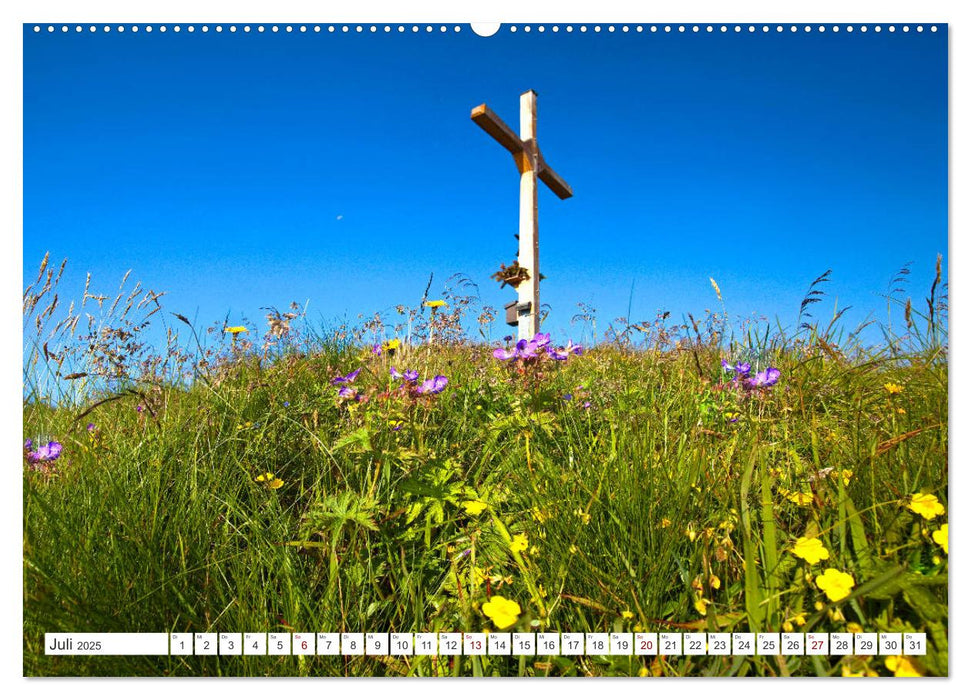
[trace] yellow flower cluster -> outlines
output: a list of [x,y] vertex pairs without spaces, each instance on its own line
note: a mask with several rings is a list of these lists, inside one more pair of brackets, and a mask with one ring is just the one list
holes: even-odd
[[269,489],[275,490],[281,488],[285,483],[280,479],[275,477],[273,473],[267,472],[256,477],[256,481],[265,485]]

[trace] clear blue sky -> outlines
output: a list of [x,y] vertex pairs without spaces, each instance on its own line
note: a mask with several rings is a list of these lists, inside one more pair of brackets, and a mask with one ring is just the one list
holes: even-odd
[[937,253],[947,254],[947,31],[804,33],[507,33],[481,39],[464,27],[460,34],[171,33],[51,34],[24,29],[24,277],[31,280],[45,251],[69,259],[68,288],[79,295],[88,270],[102,290],[112,290],[128,268],[148,287],[169,292],[167,308],[201,321],[262,319],[260,307],[310,299],[311,318],[331,320],[416,302],[434,271],[436,293],[449,275],[461,271],[477,282],[486,302],[498,308],[513,296],[487,277],[515,254],[519,179],[510,156],[469,119],[470,109],[484,101],[518,131],[518,94],[531,87],[539,93],[538,140],[548,162],[572,185],[576,196],[563,202],[541,185],[540,228],[543,298],[554,310],[545,330],[578,336],[570,321],[580,300],[598,308],[599,328],[627,313],[632,283],[631,320],[652,319],[658,309],[699,314],[717,304],[707,278],[717,279],[731,315],[762,314],[792,327],[808,283],[827,268],[834,269],[830,287],[855,323],[871,312],[883,319],[886,283],[902,264],[914,260],[913,294],[921,299],[929,286]]

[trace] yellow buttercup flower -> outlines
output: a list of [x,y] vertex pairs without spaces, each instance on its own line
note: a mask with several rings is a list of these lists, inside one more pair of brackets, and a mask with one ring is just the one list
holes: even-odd
[[248,329],[244,326],[231,326],[223,328],[223,333],[228,333],[234,335],[234,336],[241,333],[248,333]]
[[856,634],[863,633],[863,628],[859,623],[851,622],[846,625],[846,629],[848,633]]
[[903,392],[904,388],[903,386],[893,383],[888,383],[883,386],[889,395],[897,395]]
[[792,632],[794,631],[794,627],[790,621],[787,620],[783,622],[782,628],[784,632]]
[[625,619],[633,619],[634,615],[630,610],[626,610],[621,613],[622,618]]
[[704,598],[697,598],[694,602],[694,608],[700,615],[705,616],[707,613],[707,606],[711,601]]
[[922,675],[912,664],[908,658],[903,656],[890,656],[885,659],[885,664],[887,669],[894,673],[894,677],[921,677]]
[[520,553],[526,550],[529,546],[528,537],[521,534],[517,534],[512,539],[509,546],[512,553]]
[[488,602],[482,605],[482,612],[491,619],[498,629],[505,629],[515,624],[518,620],[521,612],[521,608],[518,603],[500,596],[492,596]]
[[264,484],[267,488],[275,490],[280,488],[285,484],[281,479],[274,477],[274,473],[267,472],[256,477],[256,481]]
[[396,350],[400,347],[401,341],[398,339],[395,339],[388,341],[383,344],[383,349],[386,351],[392,351]]
[[945,554],[948,554],[948,524],[944,523],[940,528],[932,533],[932,539],[944,550]]
[[816,584],[826,595],[830,601],[837,601],[847,597],[851,592],[855,584],[855,580],[852,575],[833,568],[828,568],[824,573],[816,577]]
[[719,577],[712,573],[709,577],[709,585],[712,589],[717,590],[721,588],[721,582]]
[[435,309],[440,307],[447,306],[447,303],[443,300],[434,300],[430,301],[426,301],[425,306]]
[[485,502],[474,500],[469,500],[462,503],[467,514],[474,516],[481,514],[488,506]]
[[666,518],[662,518],[661,523],[661,528],[665,528],[669,527],[672,523],[671,519]]
[[650,675],[650,671],[649,670],[646,666],[642,666],[637,673],[638,677],[646,677]]
[[800,537],[792,549],[794,555],[804,560],[811,565],[817,563],[822,560],[829,558],[829,552],[818,538],[812,538]]
[[813,494],[810,492],[798,492],[790,493],[788,492],[785,494],[787,499],[799,506],[803,507],[811,505],[813,502]]
[[936,496],[930,494],[918,493],[912,495],[908,507],[912,511],[920,515],[927,520],[931,520],[946,512],[944,506],[940,504]]

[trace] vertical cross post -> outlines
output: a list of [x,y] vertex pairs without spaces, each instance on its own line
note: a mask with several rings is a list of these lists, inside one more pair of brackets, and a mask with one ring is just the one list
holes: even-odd
[[547,165],[539,148],[536,136],[536,92],[529,90],[520,96],[520,132],[519,136],[484,104],[472,109],[471,119],[513,155],[520,177],[519,243],[517,263],[529,273],[529,279],[520,283],[517,288],[517,323],[519,339],[531,339],[540,329],[540,273],[539,258],[537,178],[541,181],[561,199],[567,199],[573,195],[572,189],[554,170]]
[[520,137],[525,146],[517,159],[520,172],[520,203],[518,263],[529,271],[529,279],[518,285],[518,309],[528,309],[528,313],[519,312],[518,337],[529,339],[539,332],[540,295],[538,221],[537,162],[536,143],[536,93],[531,90],[522,94],[520,100]]

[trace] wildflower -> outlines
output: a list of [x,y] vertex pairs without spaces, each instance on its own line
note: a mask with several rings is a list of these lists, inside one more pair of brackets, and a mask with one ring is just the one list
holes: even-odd
[[822,560],[829,558],[829,552],[818,538],[813,538],[799,537],[796,542],[792,550],[794,555],[804,560],[811,565],[815,564]]
[[709,585],[712,589],[717,590],[721,588],[721,582],[719,577],[712,573],[709,577]]
[[841,676],[845,678],[852,677],[864,677],[864,670],[856,671],[852,670],[849,665],[845,664],[841,668]]
[[897,409],[897,413],[900,415],[906,415],[906,410],[903,408],[902,407],[898,407]]
[[96,426],[93,422],[89,422],[86,427],[87,431],[89,432],[93,432],[96,430]]
[[358,397],[358,393],[356,389],[346,386],[342,386],[338,392],[338,396],[342,398],[349,399],[353,399]]
[[579,553],[579,550],[575,544],[571,544],[568,550],[570,554],[574,555]]
[[248,329],[244,326],[230,326],[224,328],[222,332],[235,336],[242,333],[249,333]]
[[948,554],[948,524],[944,523],[940,528],[932,533],[932,540],[936,543],[944,550],[945,554]]
[[499,360],[506,361],[517,357],[517,351],[509,351],[503,348],[496,348],[493,352],[494,357]]
[[382,345],[383,350],[387,352],[390,357],[399,349],[401,342],[399,339],[396,338],[386,342]]
[[140,404],[135,407],[136,412],[141,413],[144,411],[144,406],[143,406]]
[[781,371],[773,367],[769,367],[764,370],[757,373],[754,377],[746,379],[745,383],[746,387],[752,389],[756,388],[769,387],[776,384],[781,375]]
[[468,500],[463,503],[463,506],[467,514],[472,516],[476,516],[483,512],[488,506],[485,502],[474,500]]
[[256,481],[265,485],[267,489],[275,490],[281,488],[285,483],[280,479],[275,477],[273,473],[267,472],[256,477]]
[[697,536],[697,533],[694,528],[693,525],[689,524],[685,531],[685,534],[688,538],[690,542],[694,542]]
[[516,602],[497,595],[491,597],[489,601],[482,605],[482,613],[491,619],[498,629],[504,629],[512,626],[517,622],[522,611],[520,607]]
[[700,615],[705,616],[707,613],[707,605],[712,602],[702,597],[701,597],[695,599],[693,605],[695,609]]
[[885,383],[884,388],[890,396],[897,395],[903,392],[904,387],[895,383]]
[[381,344],[374,344],[372,347],[372,354],[373,354],[377,356],[381,356],[382,354],[382,348]]
[[669,527],[672,523],[672,521],[666,517],[661,519],[661,528],[665,528]]
[[621,617],[624,619],[628,620],[633,619],[634,615],[630,610],[626,610],[621,613]]
[[28,462],[32,464],[55,461],[61,454],[63,447],[61,443],[54,441],[47,442],[47,444],[40,446],[35,450],[29,451],[27,455]]
[[29,450],[32,446],[33,444],[33,440],[29,438],[24,442],[24,448],[25,450]]
[[284,401],[282,405],[283,405],[284,408],[288,408],[290,406],[290,402],[288,401]]
[[528,537],[522,534],[517,534],[512,539],[509,546],[512,553],[520,553],[526,550],[529,546]]
[[419,374],[417,370],[406,370],[403,374],[403,378],[407,381],[413,383],[417,381],[419,377]]
[[792,632],[794,631],[794,627],[790,621],[788,620],[787,620],[783,622],[782,628],[784,632]]
[[352,372],[351,372],[344,376],[339,376],[335,377],[331,380],[331,384],[334,385],[349,383],[353,382],[361,371],[360,368]]
[[513,338],[513,336],[511,335],[507,335],[503,337],[503,340],[506,342],[510,342]]
[[931,494],[918,493],[912,495],[908,507],[912,511],[920,515],[927,520],[931,520],[945,513],[945,509],[943,505],[939,503],[937,497]]
[[531,509],[531,514],[534,520],[540,523],[544,523],[549,517],[549,512],[536,506]]
[[388,421],[388,425],[391,427],[392,431],[400,431],[403,426],[403,420],[395,420],[393,419]]
[[813,494],[810,492],[791,492],[785,491],[784,494],[788,500],[799,506],[803,507],[811,505],[813,502]]
[[448,305],[444,300],[433,300],[431,301],[426,301],[424,304],[425,306],[430,308],[435,309]]
[[730,423],[737,423],[740,417],[740,413],[736,412],[726,412],[725,415],[726,420]]
[[838,601],[847,597],[850,593],[855,585],[855,581],[852,575],[845,573],[833,568],[828,568],[824,573],[816,577],[816,584],[826,595],[830,601]]
[[395,366],[390,366],[390,375],[393,380],[399,380],[404,378],[403,374],[400,373]]
[[638,671],[637,675],[639,676],[637,677],[647,677],[650,675],[650,671],[647,666],[642,666]]
[[846,625],[846,629],[848,633],[856,634],[863,633],[863,627],[859,623],[851,622]]
[[417,393],[422,394],[437,394],[442,392],[448,383],[448,379],[442,375],[437,375],[432,379],[426,379],[417,389]]
[[791,620],[796,623],[796,625],[801,627],[806,625],[806,621],[804,613],[797,613]]
[[588,525],[591,519],[591,515],[587,512],[582,509],[576,509],[575,513],[582,521],[584,525]]
[[582,408],[587,409],[589,409],[591,406],[591,402],[587,401],[586,401],[582,404]]
[[894,677],[921,677],[922,675],[912,664],[908,658],[903,656],[888,656],[885,660],[885,665],[888,670],[894,673]]

